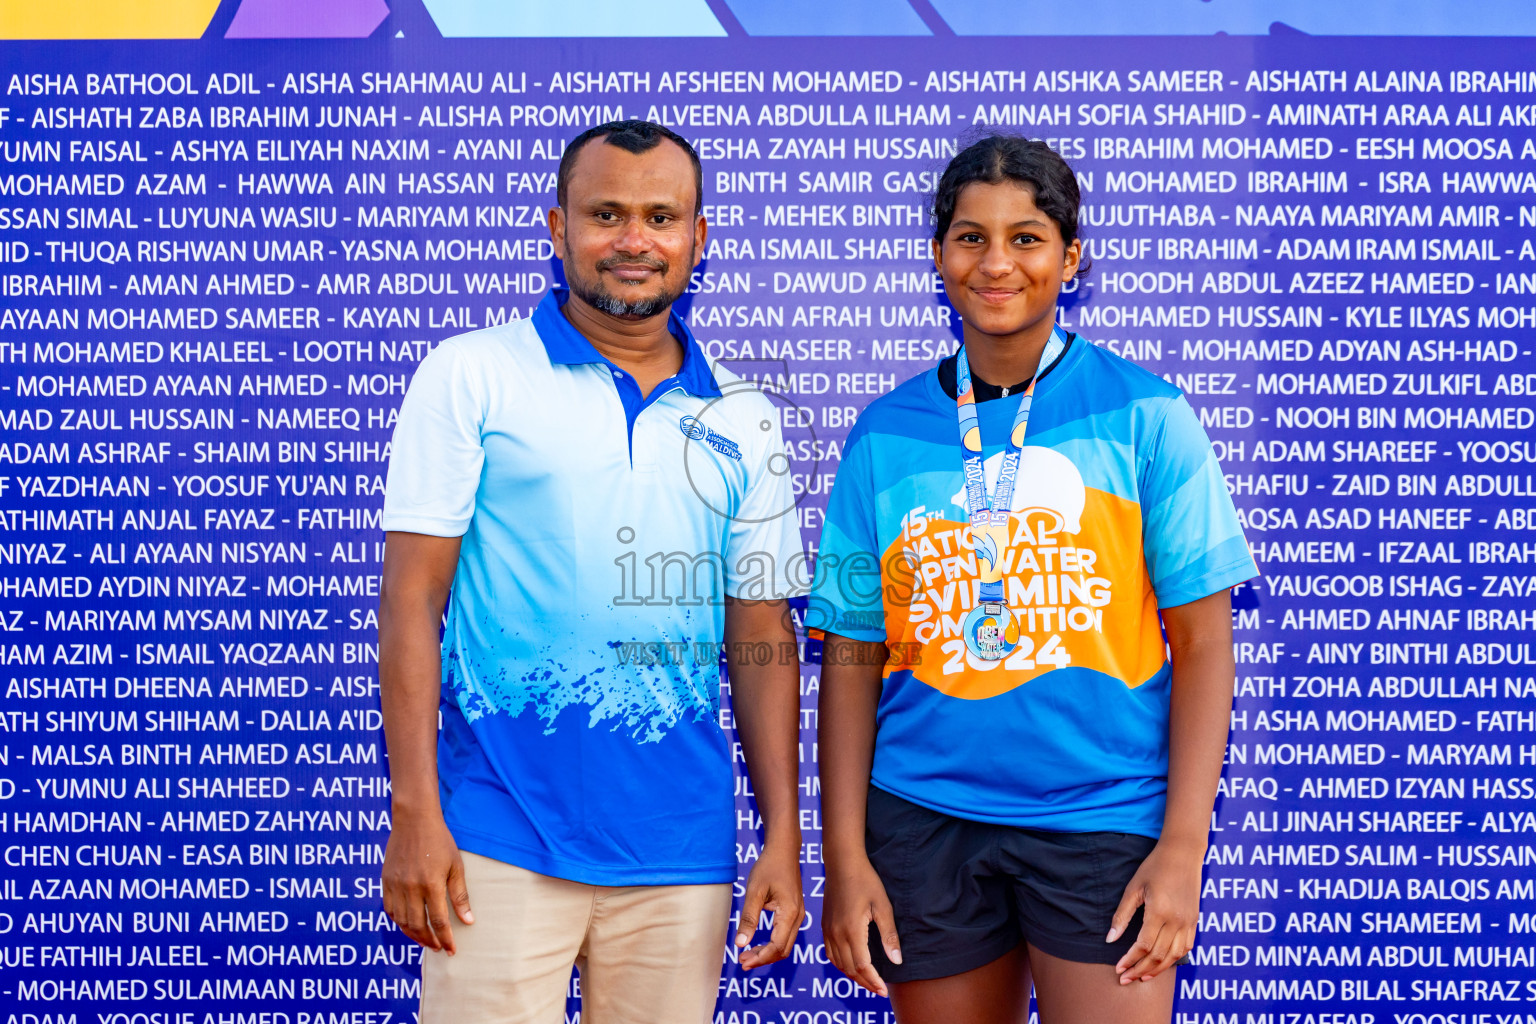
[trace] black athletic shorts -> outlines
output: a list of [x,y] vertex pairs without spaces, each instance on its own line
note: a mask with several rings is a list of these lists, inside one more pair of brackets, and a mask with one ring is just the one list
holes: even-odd
[[1127,884],[1156,842],[1145,836],[1106,832],[1068,833],[1033,830],[960,819],[917,805],[872,786],[868,796],[866,849],[892,903],[904,963],[895,966],[885,955],[876,929],[871,925],[870,947],[873,963],[884,980],[898,982],[946,977],[986,965],[1026,941],[1050,955],[1074,962],[1115,965],[1134,943],[1143,922],[1140,908],[1117,942],[1104,941]]

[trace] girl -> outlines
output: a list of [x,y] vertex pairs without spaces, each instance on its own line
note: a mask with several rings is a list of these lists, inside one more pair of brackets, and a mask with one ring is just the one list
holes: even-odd
[[1056,324],[1058,293],[1083,270],[1078,187],[1069,166],[1042,142],[992,135],[961,151],[942,176],[934,202],[933,259],[964,330],[961,350],[870,405],[851,432],[823,531],[809,624],[825,637],[819,732],[827,868],[823,928],[831,961],[875,993],[890,995],[900,1024],[1026,1021],[1032,980],[1044,1024],[1169,1021],[1175,971],[1195,939],[1201,869],[1226,739],[1234,678],[1228,588],[1257,575],[1208,440],[1178,389]]

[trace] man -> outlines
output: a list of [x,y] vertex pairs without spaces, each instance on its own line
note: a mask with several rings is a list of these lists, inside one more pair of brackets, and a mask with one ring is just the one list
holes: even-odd
[[[731,753],[719,725],[719,647],[725,640],[737,727],[766,829],[765,845],[747,883],[735,945],[746,947],[764,908],[775,912],[770,940],[739,955],[749,969],[787,956],[803,915],[797,806],[798,666],[783,598],[806,588],[787,465],[773,406],[733,376],[710,368],[682,320],[670,312],[705,249],[701,167],[692,146],[665,127],[629,119],[580,134],[563,154],[549,226],[570,290],[548,293],[529,319],[449,339],[424,360],[401,407],[383,514],[386,543],[380,611],[380,681],[393,791],[393,826],[383,868],[385,911],[423,947],[423,1022],[561,1022],[572,964],[580,965],[586,1022],[707,1022],[715,1002],[736,871]],[[733,656],[766,643],[776,654],[769,665]]]

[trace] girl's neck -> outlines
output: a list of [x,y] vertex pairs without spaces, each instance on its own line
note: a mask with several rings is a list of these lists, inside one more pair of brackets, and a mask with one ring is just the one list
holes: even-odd
[[985,335],[966,329],[964,333],[967,357],[973,375],[991,384],[1002,386],[1009,386],[1027,381],[1035,375],[1054,327],[1054,320],[1044,324],[1044,330],[1034,329],[1003,337]]

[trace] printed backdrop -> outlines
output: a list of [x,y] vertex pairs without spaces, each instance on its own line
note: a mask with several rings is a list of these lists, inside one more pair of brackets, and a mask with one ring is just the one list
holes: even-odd
[[[1100,2],[999,14],[959,0],[705,0],[645,6],[574,0],[563,3],[17,0],[0,7],[0,593],[0,1001],[6,1024],[380,1024],[415,1013],[418,954],[381,913],[378,874],[390,806],[375,673],[380,500],[395,412],[418,360],[447,335],[524,316],[560,272],[543,225],[564,140],[621,115],[656,118],[693,139],[703,157],[712,241],[685,307],[705,350],[770,391],[783,410],[805,541],[814,548],[845,435],[860,407],[953,350],[957,328],[928,263],[926,196],[958,142],[992,125],[1048,139],[1079,171],[1092,276],[1063,302],[1062,323],[1182,386],[1214,440],[1265,577],[1235,594],[1238,702],[1207,867],[1199,946],[1178,979],[1180,1023],[1536,1021],[1536,397],[1536,17],[1527,3]],[[802,855],[810,918],[792,960],[747,977],[725,958],[718,1020],[735,1024],[877,1024],[893,1018],[828,965],[819,931],[823,879],[815,740],[819,667],[811,644],[802,677]],[[758,853],[758,817],[738,784],[742,876]]]

